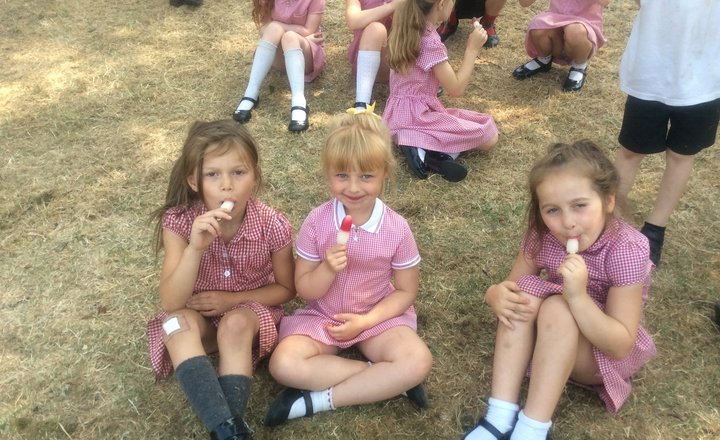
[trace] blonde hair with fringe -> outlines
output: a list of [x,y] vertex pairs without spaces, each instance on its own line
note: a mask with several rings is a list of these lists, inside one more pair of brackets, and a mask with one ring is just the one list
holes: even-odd
[[427,17],[438,0],[406,0],[394,14],[392,26],[388,39],[388,63],[390,68],[401,74],[405,74],[409,72],[419,55],[421,38],[427,24]]
[[390,134],[381,119],[374,114],[366,113],[351,114],[346,113],[337,117],[334,122],[334,126],[327,138],[321,156],[323,169],[326,174],[335,171],[349,171],[355,169],[362,171],[371,171],[383,169],[389,177],[393,174],[396,164],[392,151]]

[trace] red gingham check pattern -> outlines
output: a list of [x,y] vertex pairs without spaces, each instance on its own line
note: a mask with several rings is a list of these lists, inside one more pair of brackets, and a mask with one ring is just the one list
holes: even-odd
[[463,109],[446,109],[437,97],[437,92],[439,83],[432,70],[434,66],[448,60],[447,50],[434,27],[428,24],[421,39],[420,52],[415,65],[407,74],[401,75],[391,69],[389,81],[390,91],[383,115],[383,120],[399,145],[413,146],[429,150],[447,153],[458,153],[474,149],[490,140],[497,132],[496,124],[490,115]]
[[[193,292],[212,291],[229,291],[233,292],[250,290],[262,287],[274,282],[272,263],[272,253],[276,252],[292,242],[292,226],[282,214],[259,201],[253,199],[248,202],[244,221],[237,233],[227,246],[219,236],[202,255],[198,277]],[[259,345],[253,352],[253,365],[268,356],[277,343],[277,326],[283,314],[283,307],[272,307],[253,302],[238,304],[235,308],[248,308],[254,311],[260,320]],[[147,332],[152,368],[160,378],[168,377],[172,371],[172,364],[168,353],[163,342],[162,322],[168,315],[162,311],[148,322]],[[202,203],[196,203],[190,207],[179,207],[170,209],[163,217],[163,228],[171,231],[189,242],[190,233],[193,221],[199,215],[208,211]],[[222,316],[210,318],[211,323],[217,328]]]
[[[283,319],[280,326],[280,339],[290,335],[301,334],[328,345],[347,348],[359,342],[382,333],[395,326],[404,325],[416,330],[416,314],[413,306],[402,314],[365,331],[352,340],[340,342],[334,339],[325,329],[328,324],[340,324],[331,317],[338,313],[365,313],[395,290],[391,282],[393,270],[413,267],[419,263],[420,257],[414,238],[406,220],[386,206],[378,198],[370,220],[360,227],[353,225],[347,246],[348,266],[338,274],[326,294],[319,299],[309,302],[306,307]],[[342,204],[334,200],[322,205],[311,212],[301,227],[296,244],[297,257],[312,261],[323,261],[326,250],[335,244],[338,229],[345,214]]]
[[[652,264],[649,259],[649,245],[646,237],[626,223],[619,219],[614,219],[594,244],[580,254],[586,263],[589,275],[587,290],[589,295],[600,308],[604,311],[609,288],[643,283],[643,304],[647,299],[651,278]],[[631,352],[626,358],[619,360],[611,359],[593,347],[594,355],[603,379],[603,385],[594,387],[610,412],[617,412],[628,397],[632,388],[630,378],[635,373],[656,354],[656,348],[651,337],[642,324],[638,329],[636,342]],[[537,243],[537,235],[533,235],[522,245],[525,251],[534,248],[539,249],[534,261],[537,266],[547,274],[547,280],[535,275],[521,277],[517,283],[521,290],[541,298],[562,293],[562,277],[556,272],[566,256],[566,247],[548,232],[541,243]]]

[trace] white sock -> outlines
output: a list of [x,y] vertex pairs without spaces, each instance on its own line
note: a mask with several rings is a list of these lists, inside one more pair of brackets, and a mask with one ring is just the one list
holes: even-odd
[[[310,396],[313,408],[313,414],[321,412],[335,409],[332,403],[332,388],[321,391],[314,391],[310,392]],[[302,417],[307,414],[307,410],[304,397],[301,397],[294,402],[289,412],[288,419],[292,419]]]
[[541,63],[545,65],[552,61],[552,55],[547,55],[549,56],[540,57],[542,56],[537,57],[537,58]]
[[522,410],[518,415],[518,419],[511,437],[511,440],[545,440],[552,423],[551,421],[543,422],[532,419],[526,416]]
[[418,156],[423,163],[425,160],[426,155],[426,151],[425,150],[421,148],[417,148]]
[[[502,433],[510,431],[513,427],[520,407],[514,403],[505,401],[498,399],[488,398],[488,409],[484,419]],[[482,426],[478,426],[465,437],[468,440],[494,440],[497,438]]]
[[537,57],[538,62],[534,59],[531,60],[525,64],[525,67],[530,70],[535,70],[548,64],[552,60],[552,56],[549,56],[545,57]]
[[[574,71],[570,71],[569,75],[569,79],[573,80],[574,81],[580,81],[584,75],[580,72]],[[571,67],[582,70],[586,69],[588,65],[588,64],[587,60],[586,62],[581,64],[577,64],[573,62],[571,63]]]
[[367,51],[359,50],[357,58],[356,89],[355,102],[362,102],[370,105],[372,98],[372,93],[375,81],[381,62],[381,52],[377,51]]
[[[258,98],[261,85],[271,68],[277,51],[277,46],[265,40],[261,39],[257,45],[249,78],[247,87],[243,96],[249,97],[254,99]],[[251,101],[245,100],[238,105],[237,110],[251,110],[254,105]]]
[[[284,54],[286,69],[291,92],[291,106],[297,106],[306,107],[306,99],[304,93],[304,85],[305,59],[302,50],[298,48],[285,51]],[[297,121],[305,121],[307,116],[305,112],[301,110],[292,110],[291,119]]]

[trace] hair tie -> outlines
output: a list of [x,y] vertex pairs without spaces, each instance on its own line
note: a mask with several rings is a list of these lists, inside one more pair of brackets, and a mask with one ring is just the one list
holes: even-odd
[[375,106],[375,102],[371,103],[373,104],[366,104],[366,107],[363,109],[358,109],[354,107],[348,108],[345,113],[353,114],[357,115],[358,114],[367,114],[377,117],[375,118],[379,118],[381,117],[374,112]]

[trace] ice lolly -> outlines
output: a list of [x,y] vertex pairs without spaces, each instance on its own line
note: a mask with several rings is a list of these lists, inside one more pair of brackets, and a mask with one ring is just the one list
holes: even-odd
[[231,212],[234,207],[235,202],[231,200],[226,200],[221,204],[220,208],[223,210],[227,212]]
[[473,18],[472,21],[472,23],[475,29],[477,29],[481,27],[481,25],[478,19],[477,18]]
[[578,252],[579,248],[579,242],[577,238],[570,238],[569,240],[568,238],[566,245],[566,249],[569,254],[575,254]]
[[341,224],[340,228],[337,234],[337,243],[343,245],[347,243],[352,225],[352,218],[350,215],[346,215],[343,220]]

